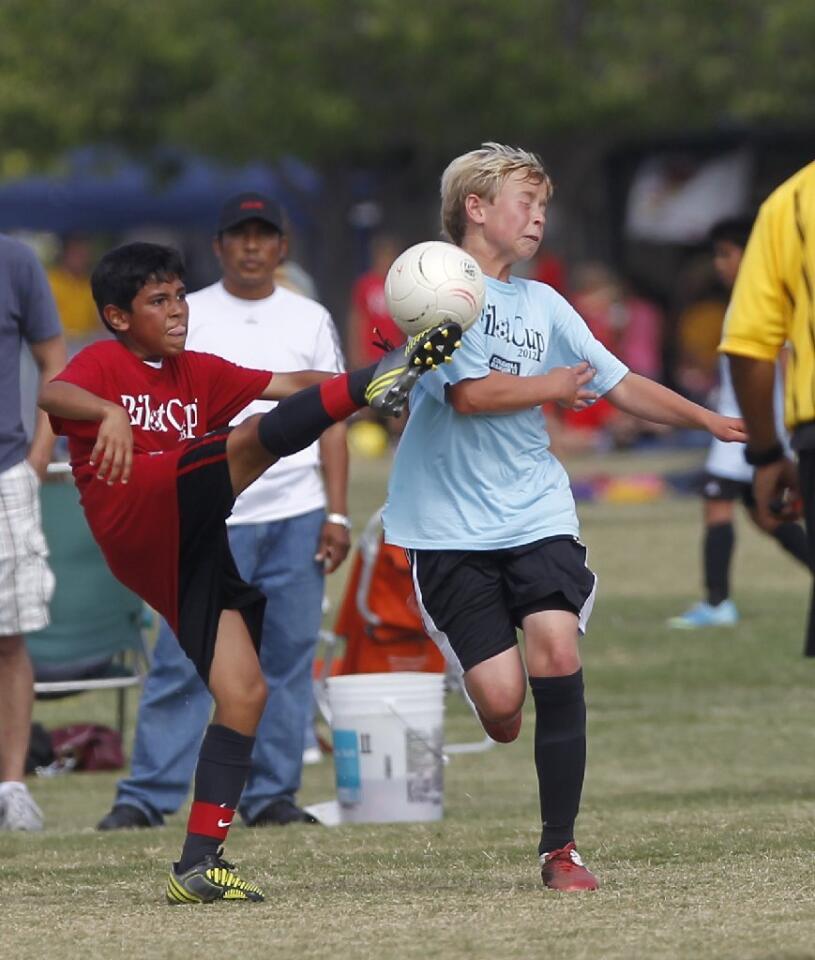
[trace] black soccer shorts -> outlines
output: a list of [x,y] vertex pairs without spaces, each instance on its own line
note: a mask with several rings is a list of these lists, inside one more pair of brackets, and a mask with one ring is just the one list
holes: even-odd
[[586,564],[586,548],[576,537],[557,536],[506,549],[480,551],[408,550],[417,598],[427,630],[442,649],[449,644],[465,671],[516,645],[518,629],[526,615],[552,609],[566,610],[577,614],[580,632],[585,629],[594,601],[596,577]]
[[719,500],[730,502],[740,500],[748,510],[756,506],[751,483],[736,480],[719,476],[706,471],[703,478],[702,489],[702,496],[704,500],[715,501]]
[[177,635],[180,644],[204,680],[208,684],[220,616],[223,609],[236,609],[242,614],[256,650],[260,647],[265,601],[264,595],[241,578],[230,549],[225,521],[231,512],[234,500],[226,454],[226,443],[230,428],[225,428],[188,443],[178,462],[176,483],[179,521],[178,556]]

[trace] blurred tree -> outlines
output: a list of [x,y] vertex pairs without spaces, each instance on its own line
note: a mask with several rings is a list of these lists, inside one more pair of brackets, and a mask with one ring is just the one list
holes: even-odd
[[182,144],[232,161],[291,153],[319,161],[368,159],[408,150],[414,158],[434,161],[489,138],[538,144],[545,135],[588,131],[602,135],[694,129],[740,123],[811,124],[815,118],[815,62],[808,47],[815,30],[815,4],[810,0],[673,1],[669,4],[631,0],[343,0],[35,0],[0,0],[0,167],[45,166],[73,145],[106,141],[143,154],[162,143]]

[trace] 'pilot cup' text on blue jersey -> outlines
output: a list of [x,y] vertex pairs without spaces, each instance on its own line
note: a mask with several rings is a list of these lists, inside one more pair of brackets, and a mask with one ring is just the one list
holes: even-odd
[[545,284],[513,277],[508,284],[487,277],[487,298],[481,318],[467,331],[452,363],[422,377],[412,395],[410,415],[395,457],[383,519],[387,542],[418,549],[483,550],[513,547],[555,535],[578,535],[578,521],[566,471],[550,452],[544,415],[539,407],[508,413],[459,415],[446,400],[446,387],[468,379],[481,379],[493,371],[527,377],[588,361],[597,374],[586,387],[602,395],[615,386],[629,370],[593,337],[583,320],[559,294]]

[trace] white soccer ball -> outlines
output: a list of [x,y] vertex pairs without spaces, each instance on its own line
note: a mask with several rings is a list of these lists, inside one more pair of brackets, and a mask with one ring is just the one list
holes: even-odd
[[456,321],[464,331],[473,324],[482,311],[485,295],[485,285],[482,271],[474,258],[453,244],[440,241],[428,241],[412,246],[399,255],[390,268],[385,281],[385,293],[388,310],[399,328],[409,337],[418,334],[429,326],[445,321]]

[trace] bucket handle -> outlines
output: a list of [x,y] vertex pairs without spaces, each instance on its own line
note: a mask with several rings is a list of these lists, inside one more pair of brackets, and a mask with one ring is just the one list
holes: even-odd
[[435,745],[427,739],[423,732],[412,727],[405,717],[395,708],[394,701],[390,698],[383,698],[383,703],[394,716],[402,723],[406,730],[410,732],[425,745],[432,755],[444,765],[449,764],[449,756],[442,750],[437,749]]

